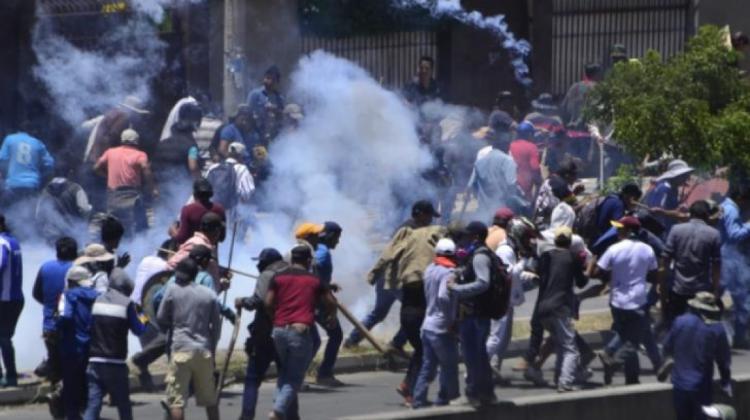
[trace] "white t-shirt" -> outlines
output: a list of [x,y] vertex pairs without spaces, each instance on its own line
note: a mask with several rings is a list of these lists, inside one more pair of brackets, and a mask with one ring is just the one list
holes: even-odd
[[143,288],[148,280],[155,274],[168,269],[166,261],[156,256],[147,256],[142,260],[137,269],[136,276],[134,282],[134,289],[131,295],[131,300],[140,305],[141,303],[141,296]]
[[651,247],[642,242],[629,239],[625,239],[612,246],[607,250],[598,263],[600,269],[611,272],[610,279],[611,297],[610,302],[613,307],[628,310],[637,309],[645,305],[647,298],[647,276],[649,272],[657,269],[658,265],[656,257]]

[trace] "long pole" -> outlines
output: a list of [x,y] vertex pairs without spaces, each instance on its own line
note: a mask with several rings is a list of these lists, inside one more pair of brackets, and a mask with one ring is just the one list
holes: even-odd
[[[232,239],[231,238],[230,252],[228,262],[227,271],[231,271],[231,268],[235,243],[236,235],[238,224],[236,217],[233,224]],[[222,306],[225,307],[226,305],[228,294],[228,289],[224,290],[223,302]]]
[[[255,279],[259,278],[257,277],[259,276],[255,275],[235,269],[226,268],[226,270],[234,274]],[[176,252],[174,251],[163,248],[158,248],[159,251],[172,255],[176,254]],[[219,268],[223,268],[225,267],[221,267]]]
[[230,362],[234,347],[235,347],[238,336],[242,312],[241,308],[238,308],[237,316],[236,317],[232,336],[230,341],[230,345],[218,380],[216,392],[216,396],[215,401],[219,402],[224,383]]
[[387,354],[385,350],[379,342],[372,336],[367,328],[362,325],[359,321],[344,305],[337,301],[336,302],[337,308],[347,319],[355,328],[361,332],[367,341],[371,343],[376,350],[383,354]]

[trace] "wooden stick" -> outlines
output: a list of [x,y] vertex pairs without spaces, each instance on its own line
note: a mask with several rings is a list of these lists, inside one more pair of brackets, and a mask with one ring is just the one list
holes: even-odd
[[[234,274],[251,278],[256,279],[258,278],[258,276],[238,270],[234,269],[226,269],[230,272]],[[158,250],[169,254],[172,255],[177,254],[175,253],[177,252],[162,248],[158,248]]]
[[219,402],[221,397],[221,392],[224,386],[224,382],[228,369],[233,351],[238,337],[239,329],[241,322],[241,313],[242,309],[238,308],[237,314],[234,325],[233,333],[230,342],[230,344],[227,355],[224,361],[223,367],[218,380],[215,399],[217,404],[217,406]]
[[[238,224],[238,222],[235,218],[233,225],[233,230],[231,243],[230,247],[230,251],[227,268],[227,271],[231,271],[235,242]],[[222,306],[226,306],[226,303],[228,295],[228,289],[224,289],[223,295],[224,293]]]
[[367,341],[371,343],[376,350],[383,354],[387,354],[385,350],[379,342],[371,335],[369,330],[362,325],[344,305],[337,301],[336,302],[337,308],[347,319],[355,328],[361,332]]

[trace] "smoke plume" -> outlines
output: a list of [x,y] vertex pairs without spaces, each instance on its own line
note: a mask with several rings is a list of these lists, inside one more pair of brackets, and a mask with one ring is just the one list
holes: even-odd
[[525,40],[516,39],[515,35],[510,31],[503,15],[487,17],[476,11],[467,11],[461,4],[461,0],[395,0],[395,6],[404,8],[419,7],[427,9],[434,18],[450,18],[469,26],[490,32],[499,40],[503,48],[510,52],[511,62],[517,81],[524,86],[529,87],[532,82],[529,76],[529,68],[525,61],[531,50],[531,44]]

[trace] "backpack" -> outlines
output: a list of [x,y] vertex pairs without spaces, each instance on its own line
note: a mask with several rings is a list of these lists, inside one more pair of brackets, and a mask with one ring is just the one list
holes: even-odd
[[510,306],[510,298],[512,287],[512,278],[502,260],[493,252],[487,248],[476,251],[489,257],[491,261],[490,280],[490,286],[486,293],[487,293],[488,304],[485,308],[489,317],[494,320],[498,320],[506,315]]
[[237,192],[237,175],[233,163],[221,162],[207,173],[206,177],[213,187],[214,193],[212,200],[222,206],[227,210],[234,208],[238,201]]
[[574,230],[577,233],[588,242],[596,239],[604,232],[599,232],[598,221],[599,217],[599,213],[603,203],[608,199],[613,198],[610,194],[609,196],[601,196],[586,203],[579,212],[576,219]]

